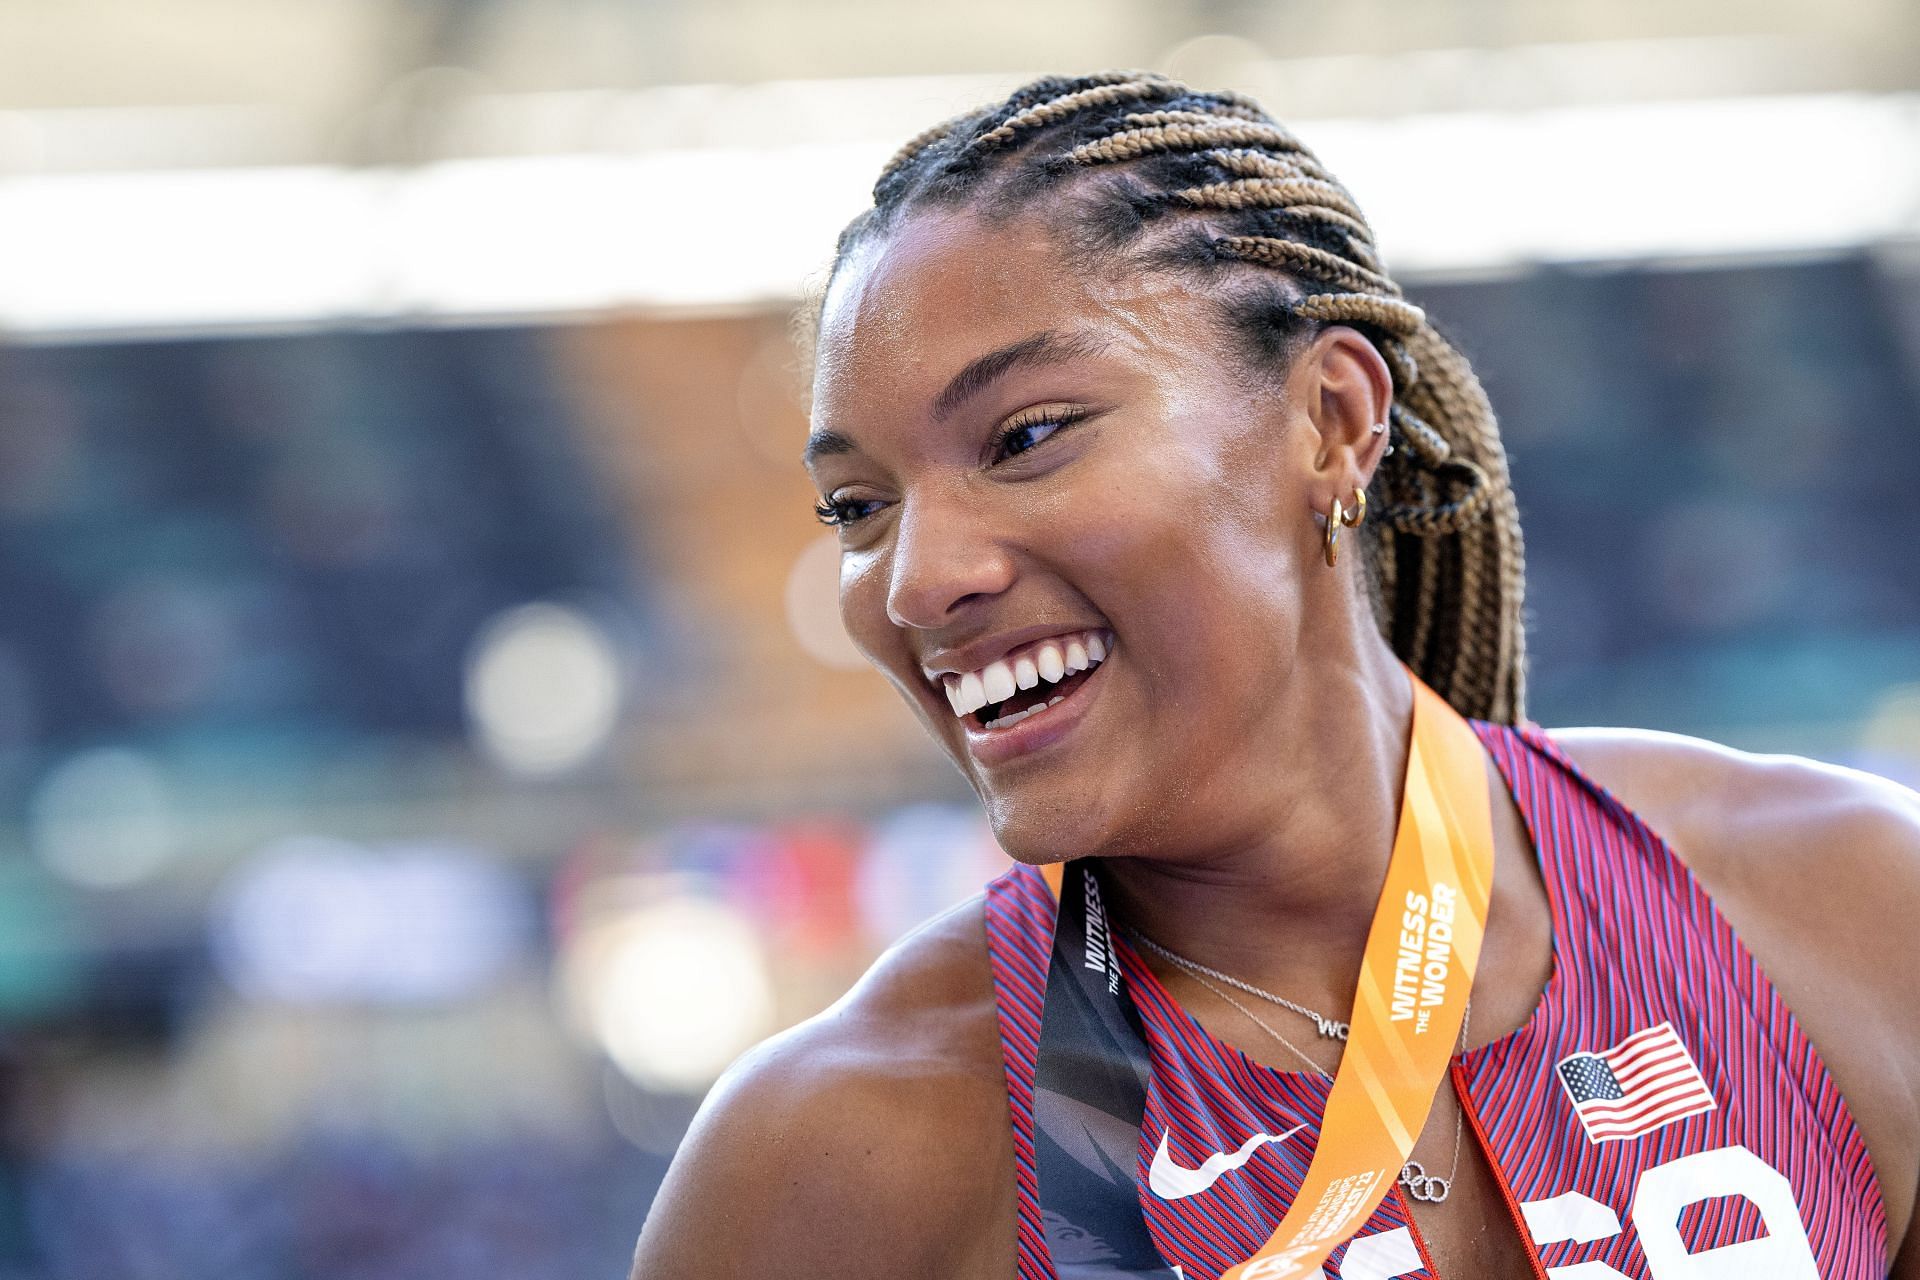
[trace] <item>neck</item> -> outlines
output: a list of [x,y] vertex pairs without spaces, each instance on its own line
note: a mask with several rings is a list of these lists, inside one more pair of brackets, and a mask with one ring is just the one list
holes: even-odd
[[1351,1000],[1366,937],[1386,874],[1397,825],[1411,732],[1412,696],[1405,670],[1370,627],[1366,638],[1347,651],[1345,662],[1307,661],[1297,669],[1314,671],[1313,680],[1296,679],[1267,720],[1276,730],[1262,743],[1240,752],[1255,767],[1228,782],[1229,793],[1257,796],[1238,829],[1211,832],[1206,843],[1102,862],[1118,919],[1175,952],[1342,1017]]

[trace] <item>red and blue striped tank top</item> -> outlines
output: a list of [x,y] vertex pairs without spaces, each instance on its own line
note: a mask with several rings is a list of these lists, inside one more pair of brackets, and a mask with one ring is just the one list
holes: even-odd
[[[1825,1067],[1779,996],[1682,862],[1633,813],[1579,771],[1536,725],[1512,728],[1471,721],[1514,797],[1536,849],[1553,913],[1554,969],[1534,1012],[1518,1030],[1456,1058],[1452,1070],[1474,1136],[1480,1141],[1549,1280],[1860,1280],[1887,1275],[1886,1215],[1864,1144]],[[1151,1242],[1189,1280],[1211,1280],[1258,1248],[1272,1232],[1304,1177],[1330,1084],[1320,1076],[1265,1067],[1211,1036],[1173,1000],[1132,948],[1119,941],[1121,963],[1145,1033],[1152,1069],[1134,1174]],[[990,884],[985,905],[1016,1157],[1020,1280],[1054,1278],[1034,1159],[1034,1076],[1056,903],[1038,871],[1019,866]],[[1325,1268],[1337,1280],[1437,1280],[1398,1187]],[[1150,1189],[1155,1157],[1193,1171],[1170,1199]],[[1055,1250],[1073,1245],[1056,1231]]]

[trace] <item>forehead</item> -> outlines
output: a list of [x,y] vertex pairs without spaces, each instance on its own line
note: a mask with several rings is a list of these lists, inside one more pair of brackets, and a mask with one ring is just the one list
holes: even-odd
[[832,281],[822,309],[815,366],[814,405],[817,422],[826,425],[859,417],[862,405],[884,404],[893,412],[924,409],[942,381],[974,357],[1047,329],[1094,331],[1121,349],[1183,351],[1205,336],[1192,295],[1166,274],[1127,269],[1091,273],[1075,270],[1051,229],[1030,215],[992,223],[968,211],[922,211],[852,252]]

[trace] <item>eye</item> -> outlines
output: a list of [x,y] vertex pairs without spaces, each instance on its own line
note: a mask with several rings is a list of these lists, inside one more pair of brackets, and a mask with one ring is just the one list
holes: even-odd
[[1006,425],[993,439],[991,450],[992,461],[998,463],[1031,450],[1086,416],[1087,410],[1075,408],[1051,408],[1024,412]]
[[837,528],[848,527],[872,515],[882,504],[876,500],[864,499],[844,499],[830,496],[814,506],[814,514],[821,524]]

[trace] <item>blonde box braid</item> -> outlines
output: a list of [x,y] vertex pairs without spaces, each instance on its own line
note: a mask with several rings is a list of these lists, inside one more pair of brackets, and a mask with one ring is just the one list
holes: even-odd
[[1270,327],[1256,342],[1270,350],[1275,328],[1331,323],[1351,324],[1373,340],[1391,371],[1390,450],[1371,483],[1374,518],[1361,528],[1378,621],[1394,651],[1463,714],[1508,724],[1524,715],[1523,543],[1506,460],[1490,404],[1467,362],[1387,275],[1364,216],[1348,192],[1298,140],[1240,94],[1200,92],[1153,73],[1121,72],[1034,81],[993,106],[962,115],[919,134],[894,154],[874,186],[874,206],[842,232],[836,268],[853,244],[922,205],[982,202],[997,211],[1035,200],[1077,179],[1106,179],[1105,203],[1049,201],[1048,212],[1098,221],[1109,243],[1141,234],[1155,220],[1189,224],[1170,261],[1205,268],[1230,262],[1272,269],[1293,284],[1282,314],[1257,309],[1238,318]]

